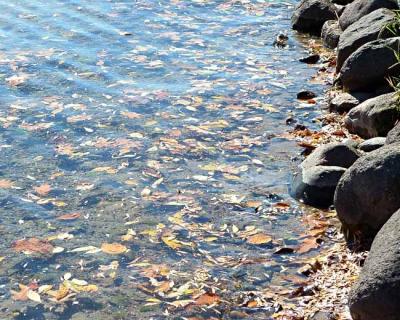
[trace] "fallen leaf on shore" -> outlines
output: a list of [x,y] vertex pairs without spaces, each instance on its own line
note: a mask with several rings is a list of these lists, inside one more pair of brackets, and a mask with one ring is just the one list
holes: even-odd
[[113,254],[120,254],[125,253],[128,249],[127,247],[121,244],[117,243],[103,243],[101,247],[101,249],[104,253]]

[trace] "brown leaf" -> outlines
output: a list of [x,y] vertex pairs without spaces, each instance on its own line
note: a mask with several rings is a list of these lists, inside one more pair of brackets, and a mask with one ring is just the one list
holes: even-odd
[[34,186],[34,191],[38,194],[42,196],[46,196],[51,190],[51,186],[48,184],[43,184],[43,185],[35,187]]
[[23,252],[27,254],[36,253],[44,254],[48,254],[52,253],[54,248],[52,244],[49,242],[45,240],[41,240],[36,238],[31,238],[27,239],[23,239],[15,241],[12,245],[13,249],[18,252]]
[[260,245],[264,244],[269,243],[272,241],[272,237],[262,233],[259,233],[248,237],[247,239],[247,243],[256,245]]
[[72,220],[78,219],[81,215],[80,213],[76,212],[75,213],[71,213],[62,215],[57,217],[56,219],[59,220],[67,221]]
[[198,305],[211,305],[219,302],[220,301],[220,297],[218,295],[211,293],[207,293],[203,294],[196,299],[195,300],[195,304]]
[[319,247],[319,245],[316,238],[306,238],[300,245],[298,249],[296,251],[297,253],[302,254],[310,251],[311,250]]

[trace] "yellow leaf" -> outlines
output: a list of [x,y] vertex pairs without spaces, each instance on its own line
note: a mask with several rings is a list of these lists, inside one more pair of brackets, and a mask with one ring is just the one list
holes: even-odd
[[166,245],[175,250],[178,249],[182,247],[182,244],[172,236],[163,236],[161,239]]
[[41,299],[39,294],[36,292],[32,290],[29,290],[27,293],[27,295],[28,299],[29,299],[36,302],[41,303]]

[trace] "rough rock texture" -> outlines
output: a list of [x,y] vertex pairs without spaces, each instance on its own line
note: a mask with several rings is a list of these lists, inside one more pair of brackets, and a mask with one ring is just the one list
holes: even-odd
[[303,169],[302,172],[295,177],[290,189],[290,192],[292,196],[308,205],[316,207],[327,208],[333,203],[333,199],[337,183],[345,171],[345,168],[334,166],[314,166],[314,167]]
[[357,232],[363,238],[373,237],[386,222],[390,217],[400,206],[400,144],[397,143],[388,145],[366,154],[358,159],[344,174],[337,185],[334,202],[338,216],[344,226],[354,232]]
[[375,150],[385,145],[386,139],[385,137],[376,137],[367,140],[361,143],[358,147],[361,150],[365,152],[370,152]]
[[336,20],[329,20],[324,23],[322,27],[321,36],[324,46],[328,48],[333,49],[337,47],[339,42],[340,34],[341,36],[342,32],[338,23]]
[[307,32],[315,34],[320,34],[323,23],[328,20],[332,20],[336,18],[336,9],[335,5],[328,0],[302,0],[296,8],[292,17],[292,25],[293,29],[300,31]]
[[390,130],[387,136],[386,140],[386,144],[390,144],[398,142],[400,142],[400,122],[391,130]]
[[320,146],[315,150],[302,162],[301,166],[304,170],[315,166],[335,166],[339,167],[348,168],[359,158],[359,154],[355,148],[347,144],[334,142]]
[[342,29],[342,30],[346,30],[349,26],[359,20],[364,16],[378,9],[382,8],[393,9],[397,9],[399,8],[398,4],[396,0],[356,0],[347,6],[342,14],[339,19],[339,23]]
[[343,92],[337,95],[329,102],[329,108],[331,111],[335,111],[340,113],[347,112],[355,107],[361,103],[361,102],[357,97],[352,94]]
[[400,37],[385,39],[373,41],[363,45],[348,57],[341,69],[339,79],[345,89],[349,91],[366,90],[376,87],[382,84],[387,84],[387,77],[394,75],[398,75],[400,71],[400,67],[397,63],[393,50],[398,50],[400,43]]
[[363,45],[374,40],[386,38],[393,36],[389,31],[384,28],[391,22],[395,19],[395,13],[390,10],[385,8],[381,8],[370,13],[354,23],[350,26],[341,34],[338,45],[337,65],[336,68],[339,72],[346,59],[355,51]]
[[342,5],[346,5],[354,1],[355,0],[333,0],[332,2],[336,4]]
[[392,215],[379,232],[374,240],[368,257],[361,272],[360,276],[356,284],[352,288],[349,299],[349,305],[351,314],[354,320],[376,320],[380,319],[389,320],[398,320],[400,316],[400,221],[400,209]]
[[398,99],[396,95],[392,93],[382,95],[365,101],[350,111],[345,118],[345,125],[349,132],[357,134],[366,139],[381,136],[386,136],[391,129],[395,126],[395,124],[400,117],[400,109]]

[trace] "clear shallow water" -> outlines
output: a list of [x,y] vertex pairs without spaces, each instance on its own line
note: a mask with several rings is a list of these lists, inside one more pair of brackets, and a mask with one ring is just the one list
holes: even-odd
[[[288,130],[284,120],[292,110],[305,125],[310,125],[315,106],[302,106],[294,99],[299,90],[311,87],[306,82],[316,71],[298,62],[305,50],[292,33],[289,49],[274,48],[272,43],[279,30],[289,30],[292,5],[297,1],[80,1],[0,1],[0,95],[0,145],[2,157],[0,172],[0,258],[0,310],[4,319],[82,319],[90,315],[96,319],[171,319],[194,316],[201,318],[231,318],[248,313],[252,319],[265,319],[270,313],[266,300],[249,309],[248,302],[271,285],[283,284],[282,267],[291,269],[295,256],[276,256],[272,254],[280,245],[295,245],[303,229],[300,219],[301,212],[286,194],[290,171],[295,165],[292,160],[299,151],[295,143],[278,137]],[[76,287],[68,292],[75,295],[59,301],[46,292],[40,292],[41,302],[13,300],[11,290],[19,291],[18,284],[52,285],[55,292],[66,278],[84,280],[98,289],[91,292]],[[17,251],[15,241],[25,238],[47,239],[57,253],[27,254]],[[270,235],[275,241],[264,245],[252,244],[249,238],[255,234]],[[113,254],[101,249],[104,243],[121,243],[125,252]],[[206,294],[216,300],[216,305],[188,303]],[[61,220],[56,217],[77,212],[76,219]],[[280,202],[291,204],[290,208],[278,209]],[[312,84],[312,90],[320,93],[324,88]]]

